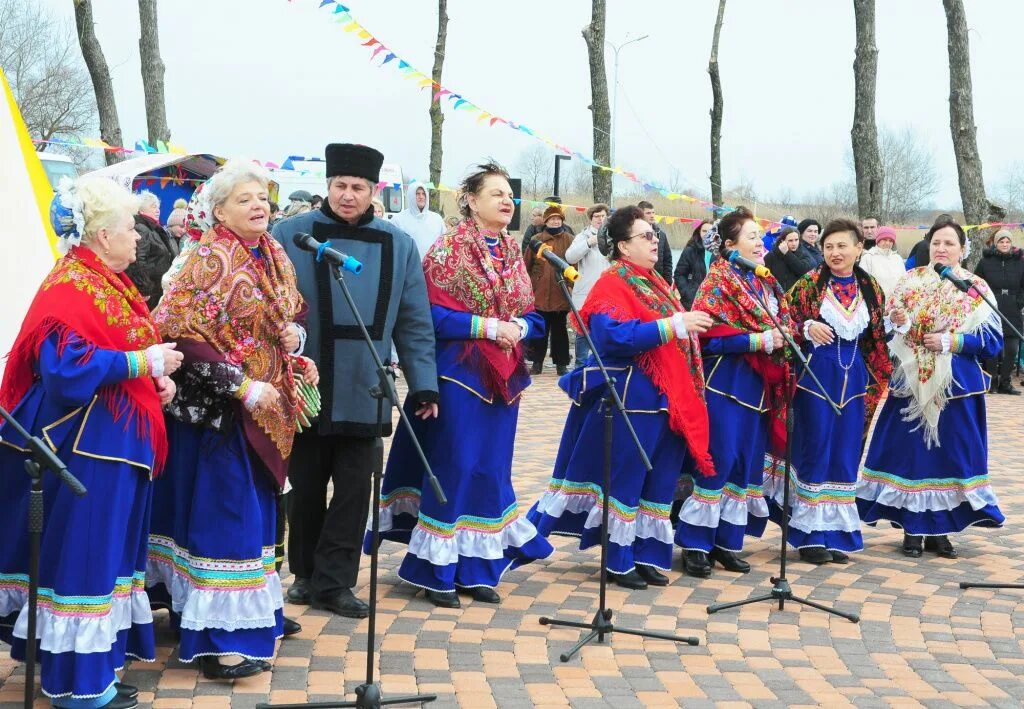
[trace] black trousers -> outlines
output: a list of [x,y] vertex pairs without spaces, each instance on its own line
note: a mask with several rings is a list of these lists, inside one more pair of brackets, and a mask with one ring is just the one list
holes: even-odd
[[[292,487],[289,496],[288,515],[289,527],[288,554],[290,570],[298,577],[309,579],[310,592],[315,596],[327,597],[344,588],[353,588],[357,579],[363,538],[368,517],[371,491],[374,439],[348,436],[321,436],[312,430],[296,435],[291,457],[289,475]],[[333,496],[327,504],[328,482],[333,482]]]
[[999,356],[986,361],[986,369],[993,379],[993,384],[997,387],[1011,385],[1011,376],[1017,360],[1021,342],[1019,338],[1012,336],[1004,336],[1004,347]]
[[548,349],[548,343],[550,339],[551,356],[553,363],[557,366],[566,366],[570,363],[569,342],[567,327],[567,311],[538,311],[545,321],[546,326],[544,337],[533,341],[532,361],[537,362],[543,362]]

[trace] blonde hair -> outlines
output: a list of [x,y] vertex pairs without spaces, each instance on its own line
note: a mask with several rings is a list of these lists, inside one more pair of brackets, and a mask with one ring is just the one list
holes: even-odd
[[291,202],[283,211],[283,213],[285,218],[308,212],[311,210],[311,205],[306,202]]
[[377,207],[382,214],[386,214],[386,210],[384,204],[381,200],[377,198],[373,198],[371,201],[371,205],[372,205],[376,214]]
[[269,184],[269,172],[261,166],[253,162],[242,159],[233,159],[228,161],[204,184],[203,195],[209,205],[209,214],[213,222],[218,221],[214,215],[214,209],[224,203],[238,185],[253,181],[259,183],[265,190]]
[[126,216],[133,216],[139,209],[139,199],[125,188],[107,177],[86,177],[78,178],[74,187],[75,197],[81,201],[84,220],[84,232],[82,236],[83,243],[89,244],[100,229],[115,229]]

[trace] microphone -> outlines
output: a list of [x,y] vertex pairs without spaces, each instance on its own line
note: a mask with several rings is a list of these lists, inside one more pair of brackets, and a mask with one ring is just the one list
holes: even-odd
[[538,256],[544,258],[570,282],[574,282],[578,280],[579,274],[576,269],[552,251],[550,247],[535,237],[530,239],[530,245],[536,252]]
[[938,263],[934,263],[932,268],[941,278],[949,281],[960,291],[967,293],[973,288],[974,282],[958,277],[950,266]]
[[737,250],[729,251],[728,262],[744,270],[753,272],[757,277],[766,278],[771,275],[771,271],[765,266],[754,262],[741,256]]
[[319,242],[309,234],[303,233],[296,233],[293,238],[293,242],[298,248],[315,254],[317,262],[326,261],[333,265],[344,269],[354,274],[360,274],[364,265],[356,259],[330,247],[330,242]]

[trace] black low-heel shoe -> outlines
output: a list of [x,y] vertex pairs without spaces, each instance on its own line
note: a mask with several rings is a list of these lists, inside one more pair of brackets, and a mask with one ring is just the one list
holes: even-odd
[[263,667],[254,661],[245,659],[234,665],[222,665],[216,657],[205,656],[201,660],[201,665],[204,677],[213,680],[226,680],[231,681],[260,674],[264,671]]
[[119,682],[116,682],[114,686],[117,694],[120,697],[130,699],[135,699],[138,697],[139,691],[137,687]]
[[468,589],[470,595],[475,601],[494,604],[498,604],[502,601],[499,595],[492,587],[481,586]]
[[926,538],[924,544],[924,550],[937,553],[939,556],[952,559],[958,558],[958,553],[946,535]]
[[632,590],[642,590],[648,587],[647,582],[635,569],[623,574],[608,573],[608,578],[618,586]]
[[442,608],[456,609],[461,607],[461,603],[455,592],[441,592],[425,589],[424,591],[427,599],[436,606]]
[[297,634],[302,631],[302,626],[295,620],[285,617],[283,620],[283,628],[282,633],[285,637]]
[[905,534],[903,540],[902,551],[905,556],[912,558],[921,558],[923,551],[923,536]]
[[124,696],[119,694],[115,694],[114,698],[110,700],[107,704],[103,705],[100,709],[133,709],[138,706],[137,698]]
[[643,578],[649,585],[656,586],[667,586],[669,583],[669,578],[654,567],[637,564],[636,570],[641,578]]
[[713,562],[717,562],[728,571],[739,573],[749,573],[751,568],[750,564],[739,558],[735,552],[725,550],[718,547],[714,547],[709,555],[709,559]]
[[694,550],[689,550],[684,553],[683,560],[683,569],[686,574],[693,577],[704,578],[711,576],[712,570],[712,565],[706,552]]
[[829,563],[833,561],[833,557],[831,553],[823,547],[805,547],[799,549],[799,556],[802,561],[813,564],[818,565]]

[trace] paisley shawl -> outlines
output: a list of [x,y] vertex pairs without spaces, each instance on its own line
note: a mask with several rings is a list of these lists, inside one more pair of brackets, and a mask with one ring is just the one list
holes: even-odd
[[[751,286],[744,278],[726,259],[718,259],[710,268],[695,297],[692,309],[706,312],[719,323],[700,336],[701,340],[744,334],[762,333],[775,327],[769,316],[754,296]],[[774,350],[770,356],[763,351],[743,354],[743,358],[764,380],[765,400],[770,412],[770,452],[780,457],[784,454],[786,439],[785,415],[786,403],[786,382],[791,380],[787,359],[791,354],[788,346]],[[774,275],[766,278],[755,277],[755,282],[774,296],[779,308],[777,317],[784,327],[793,329],[787,299]]]
[[[859,341],[859,347],[872,378],[869,382],[865,398],[866,409],[865,434],[893,371],[893,366],[889,354],[884,322],[885,310],[885,298],[882,289],[874,278],[858,266],[853,269],[857,284],[868,310],[869,322]],[[820,319],[821,303],[828,290],[831,271],[825,264],[799,278],[788,293],[793,321],[798,335],[802,332],[803,322]]]
[[[509,321],[534,310],[533,290],[518,243],[506,232],[485,232],[470,218],[466,218],[439,238],[428,251],[423,261],[428,297],[431,304],[482,317]],[[487,339],[472,339],[466,341],[461,359],[478,372],[489,392],[510,403],[522,390],[528,381],[522,347],[519,343],[509,352],[502,350],[497,343]],[[485,235],[498,241],[493,256],[485,241]]]
[[239,367],[248,379],[272,384],[282,396],[274,408],[258,408],[251,412],[238,404],[246,437],[279,485],[283,485],[296,427],[298,401],[291,361],[280,345],[279,334],[282,328],[294,321],[302,306],[294,269],[283,248],[266,233],[253,245],[260,255],[258,259],[240,238],[221,225],[216,225],[202,236],[170,283],[153,317],[164,337],[177,342],[188,363],[192,361],[225,362]]
[[[709,421],[704,395],[704,376],[699,344],[696,335],[690,334],[687,338],[671,340],[637,356],[638,367],[667,399],[670,429],[684,439],[700,473],[705,476],[714,476],[714,466],[709,450]],[[616,260],[600,276],[589,293],[580,314],[584,324],[588,324],[593,314],[603,314],[619,321],[639,320],[649,322],[686,311],[673,290],[660,274],[652,269],[643,269],[628,261]]]
[[[57,263],[43,282],[28,311],[10,354],[0,390],[0,405],[9,410],[14,409],[36,381],[34,365],[37,361],[42,344],[51,334],[58,333],[58,352],[63,352],[73,335],[80,337],[87,347],[82,359],[86,362],[97,348],[125,352],[144,350],[161,341],[144,299],[125,273],[115,273],[87,247],[74,246]],[[153,469],[155,477],[162,470],[167,451],[167,439],[162,409],[152,377],[138,377],[100,388],[97,395],[117,421],[124,417],[126,427],[133,423],[151,443],[155,454]]]
[[910,400],[908,406],[901,411],[906,422],[919,421],[915,430],[922,427],[928,447],[939,443],[937,430],[940,415],[948,400],[952,383],[952,353],[935,353],[924,347],[924,335],[929,333],[954,332],[961,334],[977,334],[986,328],[1001,332],[1001,324],[998,316],[980,295],[991,291],[985,281],[958,266],[952,269],[959,278],[972,280],[975,285],[970,293],[962,293],[927,266],[912,269],[901,278],[886,305],[886,315],[898,310],[905,311],[912,325],[906,334],[897,333],[888,344],[896,367],[892,380],[892,395]]

